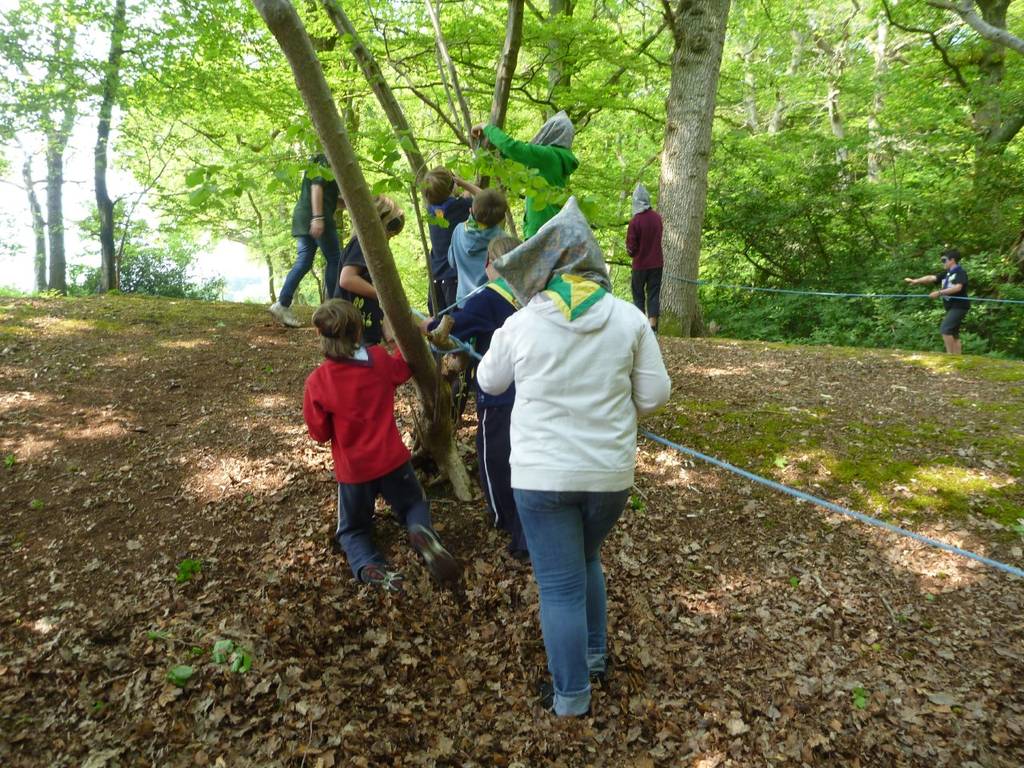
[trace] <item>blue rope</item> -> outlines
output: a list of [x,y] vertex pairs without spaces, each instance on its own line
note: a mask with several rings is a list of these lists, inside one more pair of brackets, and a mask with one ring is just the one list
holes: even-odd
[[[666,275],[670,279],[693,285],[734,290],[783,294],[817,296],[833,298],[901,299],[930,299],[929,294],[869,294],[798,290],[716,283],[705,280],[696,280],[670,275]],[[1024,300],[1000,299],[981,297],[968,297],[967,303],[984,302],[998,304],[1009,304],[1024,305]]]
[[[458,351],[465,352],[477,360],[482,360],[482,356],[469,344],[450,334],[448,338],[459,348]],[[446,354],[450,354],[458,350],[440,349],[431,343],[431,349],[439,353]],[[421,320],[428,319],[427,316],[415,309],[411,309],[412,313]]]
[[742,469],[726,462],[670,441],[646,430],[640,430],[640,434],[653,441],[736,474],[746,479],[834,512],[873,526],[914,540],[929,546],[979,562],[1019,578],[1024,578],[1024,569],[1009,565],[902,528],[880,520],[874,517],[857,512]]

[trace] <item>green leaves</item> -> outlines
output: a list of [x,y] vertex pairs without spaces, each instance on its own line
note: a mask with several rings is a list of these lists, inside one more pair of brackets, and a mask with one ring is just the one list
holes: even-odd
[[9,469],[13,468],[16,463],[16,457],[14,453],[5,454],[4,463],[5,468]]
[[41,499],[35,498],[31,500],[29,505],[31,509],[38,511],[44,509],[44,503]]
[[169,682],[180,688],[184,688],[187,683],[194,673],[194,667],[187,665],[178,665],[171,668],[168,672],[166,677]]
[[202,561],[194,559],[184,559],[178,563],[176,577],[176,583],[186,583],[202,571]]

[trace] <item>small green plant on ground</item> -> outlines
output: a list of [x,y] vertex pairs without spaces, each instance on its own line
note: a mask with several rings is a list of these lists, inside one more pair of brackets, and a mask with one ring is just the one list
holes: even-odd
[[40,499],[32,499],[30,502],[30,508],[34,510],[40,510],[44,508],[44,502]]
[[866,709],[869,698],[869,692],[864,688],[859,686],[852,689],[852,702],[854,707],[861,710]]
[[188,558],[178,562],[176,578],[177,583],[186,583],[202,571],[202,562],[199,560]]
[[10,453],[5,456],[4,461],[4,466],[8,469],[13,468],[16,463],[16,457],[14,453]]

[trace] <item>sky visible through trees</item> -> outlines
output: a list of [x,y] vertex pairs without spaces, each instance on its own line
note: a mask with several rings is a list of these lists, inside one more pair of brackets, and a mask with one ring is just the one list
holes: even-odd
[[[897,291],[904,276],[936,271],[942,248],[961,247],[976,295],[1024,297],[1019,138],[1024,112],[1022,5],[1004,0],[954,4],[919,2],[698,2],[698,25],[670,3],[554,1],[524,5],[520,48],[509,91],[507,130],[525,140],[555,109],[566,109],[577,124],[576,153],[581,162],[568,191],[579,196],[610,261],[623,262],[629,191],[644,182],[667,221],[667,270],[720,283],[869,293]],[[132,264],[157,252],[197,274],[227,278],[227,297],[269,300],[270,284],[279,285],[295,254],[287,223],[301,173],[317,142],[282,56],[252,6],[239,0],[128,1],[122,57],[109,58],[117,4],[95,0],[4,0],[0,50],[4,195],[2,283],[25,291],[39,286],[36,235],[42,228],[48,283],[59,278],[62,242],[70,291],[87,291],[100,284],[93,153],[105,83],[114,82],[108,176],[118,257]],[[508,189],[518,219],[531,178],[466,146],[466,120],[485,121],[492,110],[496,72],[511,2],[449,2],[436,5],[442,47],[425,4],[412,2],[340,4],[398,102],[427,165],[446,164],[467,175],[488,173]],[[804,342],[930,348],[934,342],[935,308],[926,302],[828,302],[671,285],[668,304],[700,299],[693,332],[712,322],[724,335]],[[412,169],[357,60],[319,2],[298,5],[373,190],[394,195],[413,216]],[[1003,307],[977,307],[965,335],[968,350],[1024,356],[1024,312]],[[675,178],[703,179],[700,145],[691,157],[666,143],[698,132],[676,130],[669,113],[712,126],[704,211],[702,184],[679,186]],[[408,295],[420,304],[426,291],[422,247],[414,227],[393,244]],[[722,64],[698,65],[719,40],[713,19],[726,19]],[[33,232],[25,178],[25,162],[43,216]],[[700,88],[670,88],[695,76],[716,98],[684,104]],[[616,287],[625,293],[629,271],[613,265]],[[302,301],[317,301],[317,285],[307,279]],[[698,234],[685,221],[703,222]]]

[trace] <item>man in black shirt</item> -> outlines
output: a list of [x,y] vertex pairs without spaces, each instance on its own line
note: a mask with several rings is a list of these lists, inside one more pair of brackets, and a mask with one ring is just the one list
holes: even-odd
[[944,271],[934,275],[927,275],[917,278],[905,278],[905,282],[912,285],[918,285],[938,283],[942,287],[929,293],[931,298],[942,298],[944,308],[946,312],[940,326],[946,352],[952,354],[961,354],[962,346],[959,336],[960,326],[969,309],[968,275],[960,264],[960,255],[958,250],[952,249],[942,253],[941,260]]

